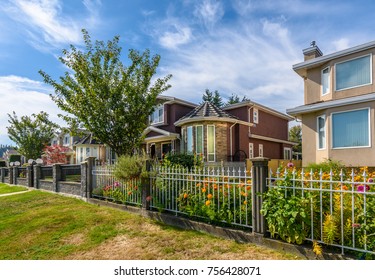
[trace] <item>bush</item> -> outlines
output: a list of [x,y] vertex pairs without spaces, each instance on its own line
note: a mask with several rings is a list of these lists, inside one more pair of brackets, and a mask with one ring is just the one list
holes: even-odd
[[149,158],[145,155],[136,155],[132,156],[126,155],[124,156],[120,156],[115,164],[114,173],[115,178],[122,180],[135,179],[141,177],[145,177],[147,176],[146,163]]
[[10,155],[9,158],[9,162],[15,162],[17,161],[21,162],[21,155]]
[[320,171],[329,173],[332,169],[333,174],[334,173],[340,174],[341,169],[347,168],[339,161],[335,161],[330,159],[326,159],[326,160],[320,163],[311,163],[305,168]]
[[164,158],[163,162],[163,166],[170,167],[182,167],[187,168],[190,170],[195,167],[201,167],[203,163],[202,157],[198,155],[188,154],[167,154]]
[[6,162],[4,161],[0,161],[0,167],[6,167]]

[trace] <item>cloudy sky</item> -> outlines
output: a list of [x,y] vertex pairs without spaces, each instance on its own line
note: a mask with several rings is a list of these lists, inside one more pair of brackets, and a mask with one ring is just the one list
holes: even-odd
[[87,29],[93,39],[106,41],[119,34],[124,58],[130,48],[142,51],[148,48],[153,53],[162,55],[157,75],[172,74],[171,87],[165,94],[199,103],[206,88],[219,91],[224,99],[233,93],[243,96],[282,112],[303,103],[303,81],[292,69],[292,65],[302,61],[302,51],[314,39],[322,51],[326,54],[374,40],[375,1],[287,0],[179,0],[16,0],[1,0],[0,11],[0,144],[11,144],[7,136],[8,114],[14,111],[20,116],[45,111],[49,113],[52,120],[61,123],[57,117],[59,110],[49,96],[53,89],[44,84],[38,70],[42,69],[57,80],[66,70],[58,60],[62,50],[72,44],[78,47],[82,46],[81,28]]

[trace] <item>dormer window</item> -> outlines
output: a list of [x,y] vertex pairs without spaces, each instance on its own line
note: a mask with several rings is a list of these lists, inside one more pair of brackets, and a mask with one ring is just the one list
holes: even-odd
[[365,56],[335,64],[336,72],[336,90],[343,90],[357,87],[370,84],[372,83],[372,73],[371,75],[372,69],[371,65],[372,55],[367,55]]
[[155,108],[155,111],[151,114],[150,119],[150,123],[152,124],[163,123],[164,121],[164,105],[162,104]]
[[70,144],[70,136],[69,135],[65,135],[64,138],[63,145],[65,146]]
[[330,83],[330,78],[329,80],[330,74],[330,70],[328,66],[326,69],[325,67],[322,71],[321,80],[322,78],[322,95],[325,95],[329,93]]

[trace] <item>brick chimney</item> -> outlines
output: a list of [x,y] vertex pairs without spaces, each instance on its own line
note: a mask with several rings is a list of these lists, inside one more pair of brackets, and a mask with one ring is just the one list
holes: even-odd
[[305,61],[319,57],[323,55],[323,54],[317,45],[315,41],[313,41],[310,43],[310,47],[303,50],[304,57],[304,61]]

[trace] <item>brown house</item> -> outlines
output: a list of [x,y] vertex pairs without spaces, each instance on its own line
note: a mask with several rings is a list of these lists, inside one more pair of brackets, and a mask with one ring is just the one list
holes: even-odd
[[303,50],[304,61],[293,66],[294,71],[304,79],[304,104],[287,110],[288,114],[292,115],[302,121],[302,129],[303,165],[313,162],[319,162],[329,159],[337,160],[347,165],[360,166],[375,166],[375,86],[373,82],[375,78],[374,69],[375,40],[368,43],[330,54],[324,55],[313,41],[310,47]]

